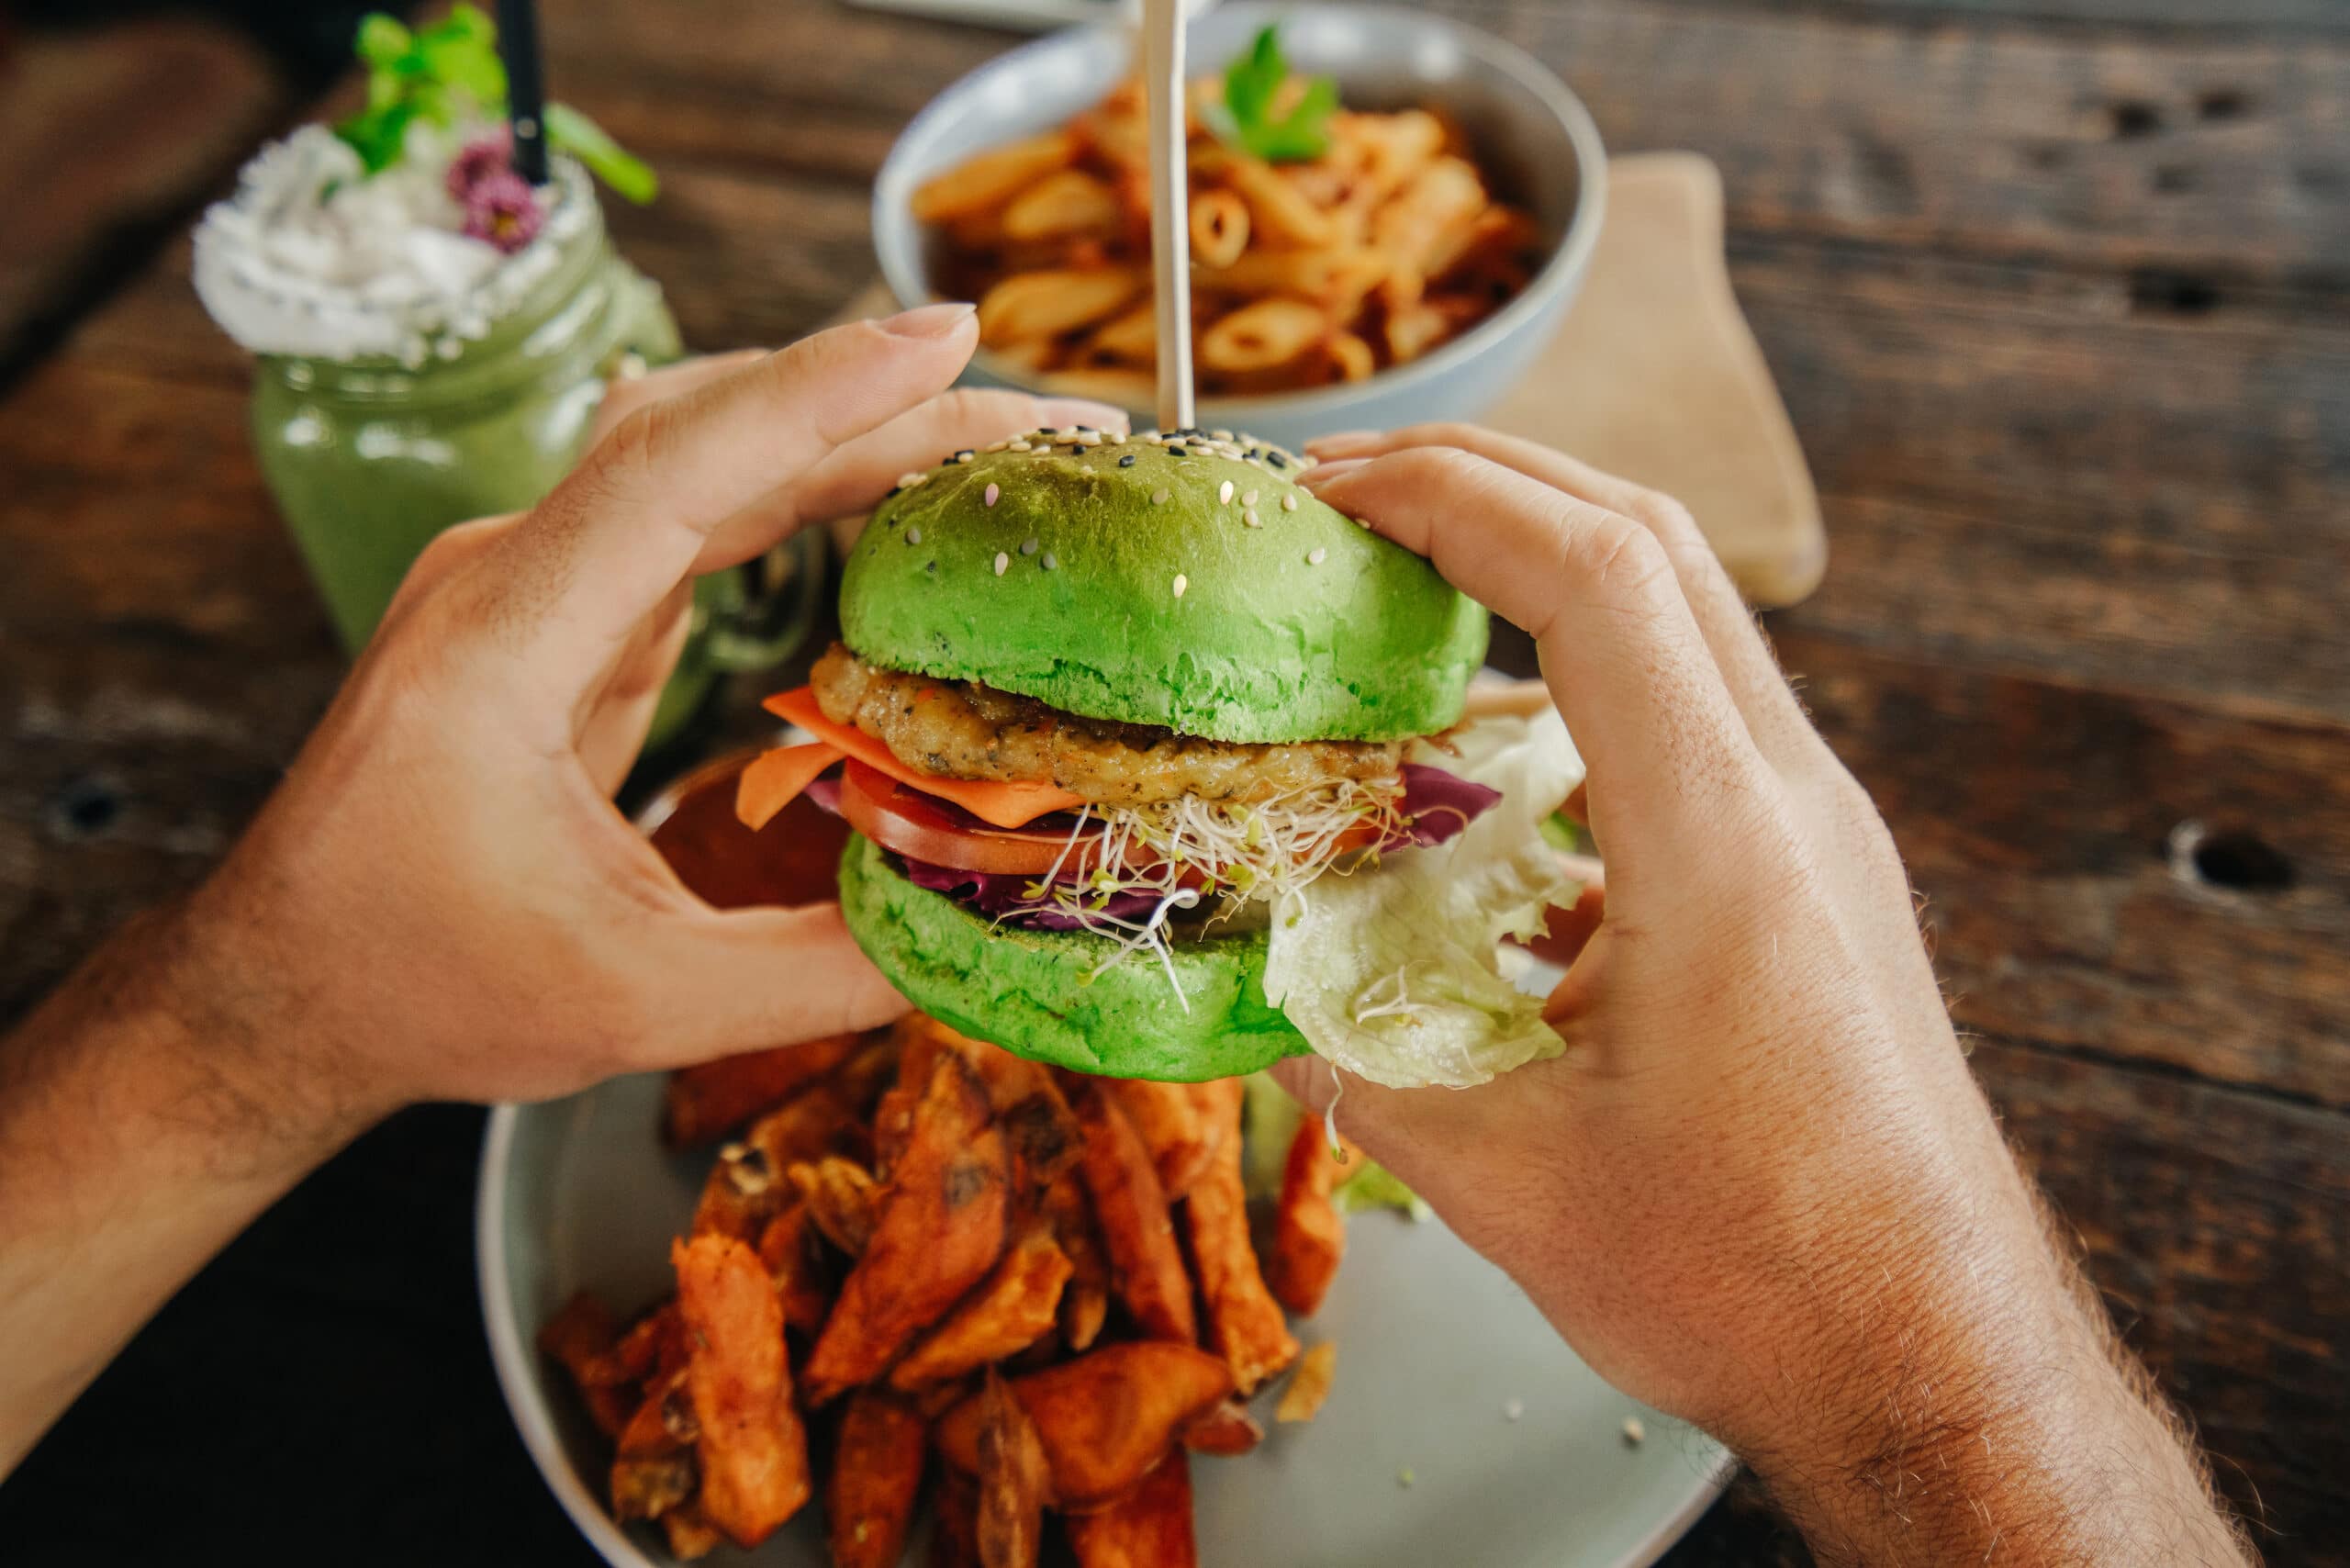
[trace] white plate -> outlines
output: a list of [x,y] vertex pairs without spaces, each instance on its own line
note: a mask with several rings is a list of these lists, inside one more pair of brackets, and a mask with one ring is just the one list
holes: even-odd
[[[1628,1568],[1654,1562],[1722,1490],[1732,1466],[1718,1443],[1609,1388],[1569,1350],[1515,1285],[1435,1220],[1418,1224],[1384,1211],[1352,1217],[1345,1262],[1321,1315],[1298,1326],[1302,1338],[1338,1343],[1335,1392],[1312,1425],[1276,1427],[1260,1399],[1270,1436],[1254,1454],[1194,1462],[1200,1560],[1210,1568],[1420,1568],[1447,1562],[1481,1568]],[[662,1080],[640,1075],[543,1105],[498,1107],[488,1124],[477,1197],[478,1263],[487,1325],[499,1380],[529,1450],[558,1499],[596,1549],[617,1568],[651,1568],[672,1562],[655,1532],[624,1530],[610,1521],[601,1495],[610,1450],[555,1371],[532,1348],[534,1330],[581,1286],[630,1314],[671,1291],[667,1241],[688,1224],[711,1155],[671,1156],[655,1137]],[[778,1568],[823,1568],[821,1511],[813,1506],[753,1553],[722,1549],[709,1561]],[[1520,983],[1546,990],[1558,972],[1537,964]],[[1645,1441],[1626,1441],[1627,1418],[1643,1423]]]

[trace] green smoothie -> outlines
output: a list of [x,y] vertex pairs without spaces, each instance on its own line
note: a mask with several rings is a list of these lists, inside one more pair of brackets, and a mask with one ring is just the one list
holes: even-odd
[[436,533],[457,521],[529,508],[571,469],[583,449],[608,377],[671,361],[679,355],[678,333],[657,288],[615,255],[598,219],[564,242],[561,263],[484,338],[412,368],[387,355],[348,362],[265,354],[259,359],[252,407],[253,431],[263,472],[346,647],[354,651],[367,641],[411,562]]
[[[545,130],[556,152],[535,185],[517,172],[493,25],[477,7],[462,3],[421,32],[381,15],[363,23],[355,48],[370,76],[366,109],[335,127],[303,126],[249,162],[234,198],[212,207],[196,233],[194,284],[218,322],[257,356],[252,423],[262,468],[346,649],[366,643],[416,557],[442,529],[471,519],[528,509],[570,471],[584,452],[609,382],[679,358],[679,333],[658,289],[612,250],[590,173],[632,201],[654,197],[655,176],[575,110],[549,105]],[[787,655],[809,619],[808,584],[822,571],[822,541],[811,534],[783,555],[698,584],[695,625],[655,721],[652,740],[666,738],[695,708],[721,669],[760,667]]]

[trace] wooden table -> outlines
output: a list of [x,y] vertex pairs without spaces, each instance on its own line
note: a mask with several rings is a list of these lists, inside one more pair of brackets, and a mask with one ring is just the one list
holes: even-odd
[[[1824,589],[1770,627],[1825,732],[1878,800],[1910,862],[1956,1015],[2012,1136],[2075,1228],[2128,1339],[2190,1414],[2277,1563],[2350,1558],[2350,13],[2328,0],[1823,0],[1793,9],[1753,0],[1445,0],[1451,9],[1533,50],[1585,96],[1614,147],[1701,149],[1727,173],[1735,282],[1786,393],[1825,497],[1834,555]],[[263,798],[336,684],[341,661],[256,476],[245,430],[247,369],[194,304],[182,241],[84,319],[0,409],[0,1020],[15,1015],[126,914],[199,879]],[[397,1119],[309,1183],[178,1300],[0,1495],[0,1539],[105,1561],[249,1549],[259,1561],[588,1561],[524,1462],[491,1385],[472,1303],[466,1215],[477,1113],[433,1108]],[[867,280],[867,185],[898,127],[945,83],[1006,45],[1001,35],[874,17],[818,0],[704,0],[691,8],[548,0],[552,82],[662,168],[664,200],[614,218],[625,251],[666,286],[690,341],[706,347],[785,341],[819,321]],[[1671,1559],[1675,1563],[1801,1561],[1761,1499],[1738,1492]]]

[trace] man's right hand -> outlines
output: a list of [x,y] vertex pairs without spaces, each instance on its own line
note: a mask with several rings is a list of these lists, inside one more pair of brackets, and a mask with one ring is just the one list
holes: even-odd
[[[1908,878],[1873,803],[1813,729],[1718,562],[1678,503],[1541,448],[1470,427],[1441,426],[1318,442],[1306,484],[1337,508],[1427,557],[1450,581],[1534,636],[1549,688],[1588,763],[1587,821],[1606,859],[1605,916],[1549,1002],[1567,1052],[1471,1092],[1398,1091],[1347,1081],[1344,1126],[1520,1282],[1591,1365],[1620,1387],[1717,1432],[1765,1475],[1825,1555],[1878,1562],[2125,1562],[2159,1540],[2164,1561],[2242,1562],[2197,1461],[2116,1350],[2094,1297],[2047,1237],[2042,1213],[1964,1059],[1920,938]],[[1283,1070],[1317,1105],[1328,1080],[1303,1060]]]

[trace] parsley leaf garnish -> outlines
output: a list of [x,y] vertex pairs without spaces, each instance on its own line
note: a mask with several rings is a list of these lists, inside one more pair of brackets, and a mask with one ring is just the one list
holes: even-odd
[[1328,120],[1338,106],[1337,86],[1331,77],[1305,78],[1302,91],[1282,116],[1274,118],[1274,104],[1291,73],[1280,48],[1277,26],[1268,26],[1257,35],[1248,51],[1234,60],[1225,73],[1225,106],[1228,125],[1219,129],[1227,138],[1250,154],[1273,162],[1310,160],[1321,156],[1329,146]]

